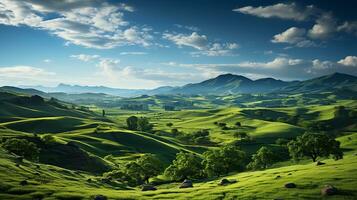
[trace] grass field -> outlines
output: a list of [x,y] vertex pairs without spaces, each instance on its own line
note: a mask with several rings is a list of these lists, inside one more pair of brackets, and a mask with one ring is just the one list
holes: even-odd
[[[336,106],[344,106],[350,110],[357,110],[357,102],[352,100],[339,100],[329,105],[313,105],[286,107],[248,107],[213,105],[202,97],[192,97],[191,100],[199,101],[201,106],[197,109],[184,109],[176,111],[165,111],[156,105],[150,111],[131,111],[114,108],[106,108],[106,117],[101,116],[102,107],[91,106],[91,111],[59,106],[47,103],[40,105],[20,105],[5,101],[0,103],[0,134],[2,138],[17,137],[26,138],[43,145],[34,138],[52,134],[57,144],[42,151],[44,162],[34,163],[27,161],[18,165],[14,155],[10,154],[0,147],[0,199],[60,199],[93,199],[94,195],[102,194],[111,199],[321,199],[320,190],[325,184],[331,184],[339,189],[341,193],[326,199],[357,199],[357,171],[357,127],[356,123],[331,131],[337,135],[345,154],[344,160],[324,159],[325,165],[318,166],[307,159],[297,163],[287,160],[275,164],[269,169],[261,171],[247,171],[213,179],[195,180],[193,189],[177,189],[180,183],[168,182],[167,177],[159,175],[157,179],[162,181],[157,187],[158,191],[142,192],[139,187],[129,187],[122,183],[114,181],[109,183],[102,180],[102,176],[93,169],[104,164],[110,168],[133,160],[148,152],[157,155],[166,167],[175,157],[176,153],[183,151],[195,153],[200,156],[204,151],[241,139],[235,137],[235,133],[244,132],[249,134],[253,139],[251,143],[244,144],[240,147],[250,155],[262,146],[276,146],[275,140],[279,138],[291,139],[308,131],[305,122],[314,123],[333,120]],[[204,129],[209,129],[209,138],[213,143],[208,145],[204,144],[189,144],[181,141],[170,133],[174,128],[187,134]],[[154,133],[126,130],[126,118],[133,115],[147,117],[154,126]],[[74,155],[89,157],[86,162],[94,164],[88,168],[81,168]],[[238,182],[225,186],[218,186],[218,182],[223,178],[234,179]],[[290,189],[284,188],[284,183],[294,182],[298,188]],[[73,149],[68,143],[74,143],[80,149]],[[236,97],[228,96],[224,100],[232,101]],[[226,123],[226,128],[219,127],[217,123]],[[292,122],[286,119],[295,118],[299,120]],[[28,181],[26,185],[19,185],[24,180]],[[242,126],[236,127],[235,122],[240,122]],[[145,101],[153,100],[147,96]],[[172,123],[171,128],[166,123]]]

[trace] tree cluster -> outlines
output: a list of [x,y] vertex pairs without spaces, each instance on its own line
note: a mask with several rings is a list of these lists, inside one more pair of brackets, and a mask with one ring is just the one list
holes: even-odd
[[135,116],[130,116],[132,117],[127,118],[126,122],[127,124],[127,128],[130,130],[137,130],[141,131],[146,132],[152,131],[153,127],[154,126],[150,123],[149,122],[148,118],[144,117],[139,117],[139,118]]

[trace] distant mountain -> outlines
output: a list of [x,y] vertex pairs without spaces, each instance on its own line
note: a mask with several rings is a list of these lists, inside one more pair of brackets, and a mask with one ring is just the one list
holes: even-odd
[[57,92],[61,92],[71,94],[92,93],[102,93],[116,96],[127,97],[132,97],[141,95],[146,94],[148,90],[140,89],[127,89],[113,88],[102,86],[90,86],[70,85],[62,83],[55,87],[31,86],[21,86],[24,88],[31,88],[39,90],[46,92],[52,92],[50,93]]
[[[48,95],[52,93],[52,95],[60,99],[64,99],[61,93],[72,94],[80,94],[87,93],[86,98],[96,96],[95,98],[97,99],[104,95],[108,95],[124,97],[137,97],[143,95],[174,94],[195,95],[193,94],[212,95],[220,95],[242,93],[269,93],[273,92],[286,93],[317,92],[331,91],[333,89],[357,91],[357,77],[355,76],[339,73],[335,73],[328,75],[303,81],[284,81],[271,78],[265,78],[256,80],[252,80],[244,76],[231,74],[223,74],[211,79],[209,79],[199,83],[193,83],[178,87],[165,86],[154,89],[123,89],[100,86],[85,86],[60,84],[56,87],[47,87],[37,86],[29,87],[36,90],[27,89],[24,91],[20,91],[19,93],[44,95]],[[13,90],[16,91],[16,89],[12,87],[7,87]],[[101,93],[101,95],[96,95],[93,93]],[[43,94],[41,91],[48,92]],[[54,93],[60,93],[55,95]],[[72,95],[71,98],[75,96]]]
[[357,91],[357,77],[351,75],[339,73],[334,73],[329,75],[323,76],[317,78],[311,79],[304,81],[297,82],[281,89],[280,91],[283,92],[297,93],[306,92],[329,92],[333,90],[340,89],[355,91]]
[[215,94],[220,95],[224,94],[241,93],[267,93],[287,86],[294,82],[287,82],[270,78],[259,79],[254,81],[250,79],[243,76],[230,74],[223,74],[211,79],[198,83],[192,84],[188,84],[182,87],[171,90],[170,93],[189,94]]

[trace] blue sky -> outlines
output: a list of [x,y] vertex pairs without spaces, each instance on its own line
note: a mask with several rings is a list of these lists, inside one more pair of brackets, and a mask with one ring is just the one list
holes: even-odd
[[158,0],[105,1],[93,0],[84,1],[66,0],[61,1],[25,0],[0,0],[0,85],[37,85],[54,86],[60,83],[87,85],[100,85],[123,88],[152,88],[165,85],[182,85],[188,83],[201,81],[225,73],[231,73],[243,75],[253,79],[268,77],[286,80],[306,79],[335,72],[339,72],[357,75],[357,15],[354,10],[357,6],[357,2],[349,1],[284,1],[180,0],[176,1]]

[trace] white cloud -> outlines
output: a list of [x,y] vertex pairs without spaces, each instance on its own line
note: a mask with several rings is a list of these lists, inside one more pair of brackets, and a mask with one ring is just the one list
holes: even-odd
[[0,77],[9,78],[14,78],[19,80],[22,79],[30,79],[45,78],[48,76],[52,76],[56,74],[52,72],[49,72],[41,68],[38,68],[30,66],[13,66],[11,67],[0,67]]
[[331,35],[337,31],[337,21],[330,13],[326,13],[322,15],[316,20],[316,24],[308,31],[308,36],[314,39],[326,39],[330,37]]
[[339,31],[343,31],[349,33],[355,34],[357,37],[357,21],[347,22],[347,21],[342,24],[343,25],[338,26],[337,30]]
[[275,35],[271,41],[271,42],[276,43],[285,43],[292,44],[298,47],[309,47],[316,46],[316,45],[313,41],[306,39],[305,34],[306,34],[306,30],[302,28],[292,27],[279,34]]
[[357,67],[357,56],[346,56],[345,58],[338,61],[339,64],[346,66],[350,66]]
[[146,52],[121,52],[120,55],[145,55],[148,53]]
[[267,18],[277,18],[294,20],[298,21],[302,21],[306,20],[316,12],[316,9],[312,6],[307,6],[303,8],[298,7],[295,3],[288,4],[282,3],[278,3],[278,4],[266,6],[262,6],[256,7],[248,6],[240,8],[234,9],[233,11],[239,12],[245,14],[253,15],[258,17]]
[[79,54],[77,55],[72,55],[69,57],[73,58],[86,62],[87,62],[91,61],[100,57],[99,55],[91,55],[83,54]]
[[198,33],[194,32],[191,35],[179,34],[164,33],[163,36],[164,39],[167,39],[173,42],[179,46],[179,47],[184,46],[189,46],[199,50],[203,50],[207,48],[208,42],[207,36],[203,35],[199,35]]
[[226,56],[233,55],[233,50],[234,50],[240,47],[237,43],[219,43],[217,42],[211,43],[208,39],[206,35],[199,35],[198,33],[194,32],[191,34],[179,34],[165,33],[163,34],[163,38],[169,40],[173,42],[180,47],[184,46],[188,46],[196,49],[200,51],[192,52],[191,51],[191,55],[194,56],[206,55],[207,56]]
[[321,61],[318,59],[314,59],[312,62],[312,67],[313,69],[322,70],[331,68],[335,66],[335,63],[334,63],[330,61]]
[[146,28],[140,28],[136,26],[129,27],[130,23],[124,19],[124,12],[134,12],[133,8],[125,4],[110,4],[97,1],[74,1],[70,0],[58,1],[20,0],[0,0],[0,24],[10,25],[14,26],[25,25],[34,28],[44,30],[67,41],[66,44],[73,44],[91,48],[107,49],[125,45],[136,45],[149,46],[152,38],[150,34],[150,30]]

